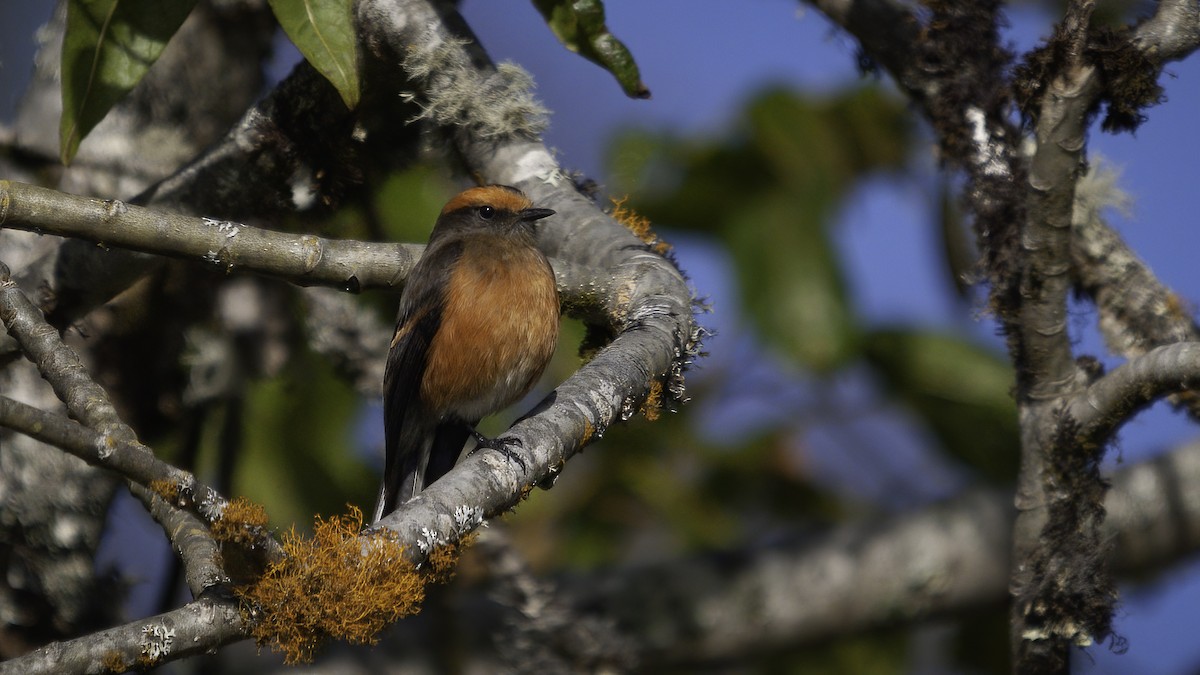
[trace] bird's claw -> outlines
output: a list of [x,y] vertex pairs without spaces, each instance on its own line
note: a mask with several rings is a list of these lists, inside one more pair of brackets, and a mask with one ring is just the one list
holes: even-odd
[[509,448],[510,445],[515,445],[523,447],[523,443],[519,438],[511,437],[504,439],[498,437],[493,439],[489,439],[476,431],[472,430],[471,433],[476,441],[477,445],[467,453],[469,457],[482,449],[489,449],[497,452],[519,465],[522,471],[526,471],[526,464],[524,460],[520,455]]

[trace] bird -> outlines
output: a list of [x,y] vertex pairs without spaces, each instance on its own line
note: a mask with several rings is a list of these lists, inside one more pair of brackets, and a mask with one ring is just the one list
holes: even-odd
[[486,185],[465,190],[447,202],[436,221],[425,250],[402,289],[395,332],[389,348],[384,377],[385,466],[374,514],[376,523],[453,468],[469,437],[475,437],[479,448],[490,447],[516,459],[502,442],[489,440],[474,430],[480,419],[504,409],[521,398],[536,384],[555,351],[559,329],[560,307],[554,273],[545,255],[535,246],[534,223],[556,212],[535,206],[519,189],[504,185]]

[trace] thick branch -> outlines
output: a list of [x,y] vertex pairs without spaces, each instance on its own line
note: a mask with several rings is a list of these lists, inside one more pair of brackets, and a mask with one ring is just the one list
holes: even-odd
[[1055,418],[1063,398],[1078,390],[1083,380],[1075,365],[1066,321],[1071,262],[1069,246],[1076,187],[1083,168],[1087,126],[1094,103],[1101,92],[1100,72],[1084,58],[1094,0],[1079,0],[1069,3],[1056,37],[1063,55],[1047,75],[1035,122],[1036,149],[1030,163],[1028,179],[1028,215],[1021,238],[1024,255],[1018,325],[1018,399],[1022,427],[1021,464],[1016,502],[1019,512],[1014,528],[1012,635],[1014,673],[1068,673],[1070,646],[1108,637],[1115,591],[1102,554],[1103,484],[1097,470],[1102,448],[1064,442]]
[[[0,227],[70,237],[143,252],[201,261],[231,272],[247,272],[277,277],[301,285],[324,285],[354,292],[365,289],[398,289],[425,247],[421,245],[367,242],[291,234],[232,222],[184,215],[127,204],[118,200],[101,200],[71,195],[22,183],[0,180]],[[611,282],[592,268],[559,260],[552,260],[561,294],[574,315],[584,318],[604,317],[607,305],[615,305],[619,300],[611,296]]]
[[229,272],[241,269],[282,278],[300,284],[320,283],[358,292],[362,287],[396,287],[419,258],[420,247],[391,244],[376,244],[278,232],[230,222],[153,210],[114,200],[92,199],[9,181],[0,181],[0,226],[86,239],[104,246],[114,246],[151,253],[202,260]]
[[1161,0],[1153,17],[1139,25],[1135,31],[1133,39],[1134,43],[1147,56],[1160,65],[1170,61],[1179,60],[1186,57],[1200,47],[1200,6],[1190,0]]
[[1097,70],[1082,61],[1088,26],[1094,1],[1071,3],[1064,24],[1070,49],[1061,73],[1052,75],[1037,118],[1037,148],[1030,162],[1028,218],[1022,242],[1028,261],[1021,288],[1020,330],[1025,362],[1018,365],[1029,384],[1028,389],[1018,394],[1037,401],[1056,397],[1073,387],[1075,372],[1066,322],[1066,300],[1070,282],[1070,235],[1076,183],[1082,171],[1088,113],[1099,90]]
[[[865,631],[963,613],[982,606],[1002,606],[1007,596],[1014,512],[1010,493],[977,491],[939,505],[884,521],[840,527],[828,534],[770,548],[681,560],[587,577],[566,586],[579,607],[615,618],[644,668],[652,670],[655,664],[724,661],[775,649],[794,649]],[[1184,560],[1200,548],[1200,501],[1191,497],[1200,481],[1200,444],[1193,444],[1114,474],[1107,498],[1104,535],[1114,541],[1114,565],[1120,572],[1134,576]]]

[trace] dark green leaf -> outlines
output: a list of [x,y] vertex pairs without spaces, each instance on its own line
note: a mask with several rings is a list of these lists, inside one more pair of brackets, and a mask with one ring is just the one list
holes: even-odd
[[347,106],[352,109],[357,106],[360,94],[356,37],[353,20],[353,0],[268,0],[271,8],[284,31],[309,63],[332,83]]
[[601,0],[533,0],[533,4],[537,7],[556,36],[570,50],[576,52],[611,72],[616,78],[628,96],[638,98],[648,98],[651,94],[642,81],[635,61],[625,45],[609,32],[605,22],[605,10]]
[[60,126],[60,155],[63,163],[69,163],[76,153],[81,141],[120,99],[140,81],[195,5],[197,0],[71,0],[68,5],[62,56],[62,86],[63,110]]
[[963,461],[994,482],[1008,484],[1016,476],[1019,442],[1016,407],[1010,392],[1015,382],[1011,365],[998,354],[955,336],[905,328],[873,331],[864,338],[864,350],[870,363],[881,376],[889,391],[907,405],[932,431],[946,451]]
[[724,234],[736,262],[746,307],[764,336],[798,362],[818,372],[830,372],[856,356],[858,347],[857,328],[838,261],[824,226],[805,198],[780,191],[745,205],[730,217]]
[[945,270],[951,284],[960,298],[969,301],[973,300],[972,292],[975,288],[972,283],[972,279],[978,270],[978,251],[971,236],[970,228],[964,221],[962,210],[958,206],[952,190],[943,182],[939,196],[939,226],[945,264]]

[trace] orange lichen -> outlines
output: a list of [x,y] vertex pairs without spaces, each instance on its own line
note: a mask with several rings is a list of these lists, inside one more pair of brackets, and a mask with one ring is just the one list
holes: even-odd
[[148,486],[149,490],[166,501],[174,505],[179,497],[179,486],[175,481],[164,479],[158,479],[150,482]]
[[451,575],[463,543],[435,547],[420,570],[405,557],[405,549],[389,529],[361,536],[362,512],[353,506],[348,515],[316,520],[312,538],[299,536],[294,529],[283,537],[284,559],[270,565],[261,578],[237,591],[247,606],[248,620],[254,626],[252,633],[258,643],[282,652],[288,665],[311,661],[316,650],[329,639],[342,639],[354,644],[375,644],[380,630],[400,619],[418,612],[429,581],[446,581]]
[[663,408],[663,384],[660,380],[655,380],[650,383],[649,391],[640,409],[641,414],[650,422],[654,422],[659,418]]
[[127,671],[129,667],[121,653],[116,650],[111,650],[104,653],[101,659],[101,666],[106,672],[119,673],[123,673]]
[[613,210],[609,213],[612,218],[623,225],[660,255],[665,255],[671,250],[671,246],[660,238],[653,232],[650,220],[624,205],[629,197],[623,197],[619,199],[612,197]]
[[265,535],[268,517],[264,508],[244,497],[236,497],[225,506],[219,519],[212,523],[211,531],[215,539],[223,543],[232,543],[242,545],[250,545]]
[[1166,303],[1167,316],[1176,320],[1188,320],[1189,316],[1193,310],[1188,301],[1180,296],[1173,292],[1168,292],[1166,298]]

